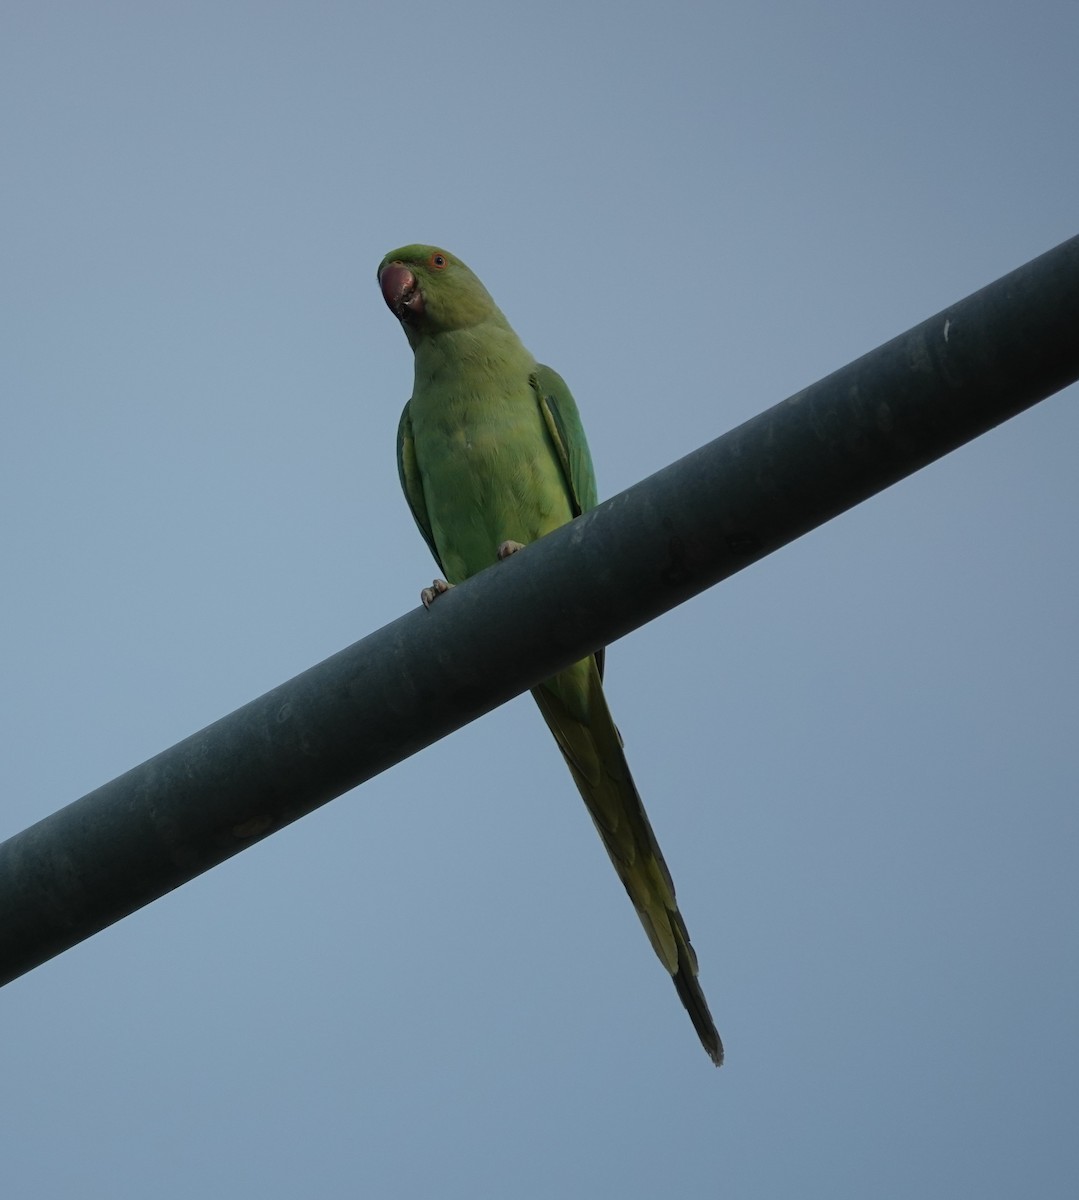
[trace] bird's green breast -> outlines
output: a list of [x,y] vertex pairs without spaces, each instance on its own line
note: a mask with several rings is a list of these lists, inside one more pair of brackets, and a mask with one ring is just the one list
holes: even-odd
[[495,562],[497,547],[507,539],[527,544],[571,519],[572,511],[564,477],[544,425],[530,377],[536,366],[533,359],[510,331],[502,346],[489,338],[481,353],[448,353],[444,344],[437,355],[416,354],[416,387],[409,406],[416,458],[434,541],[448,579],[456,583]]

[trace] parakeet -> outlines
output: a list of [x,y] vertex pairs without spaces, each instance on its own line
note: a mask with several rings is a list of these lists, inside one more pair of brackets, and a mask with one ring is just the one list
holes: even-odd
[[[414,353],[414,390],[400,418],[397,447],[400,480],[414,519],[445,576],[420,594],[428,607],[439,594],[593,507],[598,500],[592,462],[575,401],[559,374],[535,361],[474,273],[449,251],[413,244],[387,253],[377,272],[383,298],[402,326]],[[724,1058],[722,1044],[697,978],[697,960],[677,904],[673,883],[634,783],[602,687],[603,652],[585,658],[533,689],[534,697],[559,746],[617,872],[710,1057],[718,1067]]]

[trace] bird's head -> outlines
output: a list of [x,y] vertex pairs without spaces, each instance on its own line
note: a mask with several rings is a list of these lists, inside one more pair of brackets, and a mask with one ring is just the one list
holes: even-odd
[[378,279],[385,303],[400,321],[412,343],[425,336],[474,326],[500,313],[484,286],[467,266],[448,252],[432,246],[410,245],[393,251],[386,255],[378,269]]

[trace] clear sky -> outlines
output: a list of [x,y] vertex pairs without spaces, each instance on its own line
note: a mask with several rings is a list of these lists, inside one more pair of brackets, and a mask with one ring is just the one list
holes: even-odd
[[[521,698],[0,991],[0,1140],[5,1194],[19,1200],[277,1197],[1073,1197],[1079,1188],[1079,1035],[1076,452],[1079,424],[1073,387],[612,647],[607,692],[682,900],[729,1063],[714,1071],[649,947],[532,700]],[[412,357],[374,282],[383,252],[408,241],[440,242],[474,267],[531,349],[571,383],[589,432],[603,496],[628,485],[1079,231],[1079,7],[1071,0],[1036,3],[427,3],[7,3],[0,12],[0,539],[3,573],[3,837],[26,826],[411,608],[434,569],[397,487],[394,440]]]

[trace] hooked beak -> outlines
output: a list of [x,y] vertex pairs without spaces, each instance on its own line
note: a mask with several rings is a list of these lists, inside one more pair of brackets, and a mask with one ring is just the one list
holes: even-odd
[[400,262],[390,262],[379,272],[379,282],[384,300],[392,312],[403,322],[408,322],[422,315],[424,311],[424,298],[415,275]]

